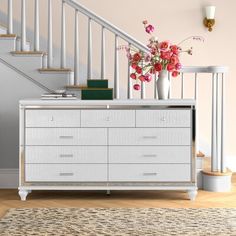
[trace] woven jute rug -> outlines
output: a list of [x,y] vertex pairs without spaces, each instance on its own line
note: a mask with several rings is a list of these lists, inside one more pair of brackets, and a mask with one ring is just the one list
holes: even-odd
[[10,209],[4,217],[0,221],[0,236],[27,236],[31,235],[50,236],[68,236],[72,235],[87,236],[97,236],[101,235],[110,236],[123,236],[127,235],[138,236],[146,235],[155,236],[177,235],[198,236],[236,236],[236,209],[212,209],[199,209],[141,208],[46,208],[37,208],[33,209]]

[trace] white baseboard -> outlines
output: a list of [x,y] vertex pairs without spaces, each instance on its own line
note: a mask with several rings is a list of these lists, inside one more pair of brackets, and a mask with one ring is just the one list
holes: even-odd
[[0,169],[0,189],[14,189],[18,188],[19,184],[18,185],[19,175],[19,170],[17,169]]

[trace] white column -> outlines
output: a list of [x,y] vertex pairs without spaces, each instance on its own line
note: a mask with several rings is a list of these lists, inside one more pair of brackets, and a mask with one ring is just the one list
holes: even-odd
[[51,0],[48,0],[48,62],[47,60],[48,64],[48,68],[51,68],[52,66],[53,60],[52,56],[53,57],[52,35],[52,4]]
[[87,64],[87,79],[92,79],[92,28],[91,24],[92,22],[90,18],[88,20],[88,56],[87,61],[88,59]]
[[61,68],[65,68],[66,66],[66,40],[65,23],[65,3],[66,2],[62,1],[62,5],[61,26]]
[[216,124],[216,119],[215,115],[216,107],[216,96],[215,91],[216,93],[215,86],[215,73],[213,73],[212,76],[212,122],[211,139],[211,171],[217,171],[217,167],[216,162],[217,162],[216,157]]
[[39,5],[38,0],[35,0],[35,13],[34,28],[34,49],[35,51],[39,51]]
[[25,0],[22,0],[21,3],[21,51],[25,51],[26,49],[26,19],[25,4]]
[[181,73],[181,99],[185,98],[184,97],[184,73]]
[[222,72],[222,80],[221,91],[222,89],[221,94],[221,171],[222,173],[226,171],[225,161],[224,156],[224,127],[225,129],[224,120],[225,100],[224,95],[225,97],[225,82],[224,75]]
[[8,0],[8,29],[7,33],[9,34],[13,34],[13,18],[12,9],[13,11],[12,4],[12,0]]
[[118,37],[119,36],[115,35],[115,50],[114,67],[114,97],[115,99],[119,99],[120,96],[119,91],[119,68],[118,51]]
[[79,85],[79,37],[78,20],[78,12],[79,14],[78,10],[75,10],[75,37],[74,54],[74,85]]
[[101,79],[105,79],[105,29],[102,25],[101,36]]

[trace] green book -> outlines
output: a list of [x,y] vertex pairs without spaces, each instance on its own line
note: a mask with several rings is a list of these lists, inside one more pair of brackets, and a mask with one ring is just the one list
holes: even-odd
[[113,89],[91,89],[87,88],[89,89],[83,89],[82,92],[81,99],[84,100],[112,100],[113,98]]
[[108,88],[108,80],[87,80],[88,89],[89,88]]

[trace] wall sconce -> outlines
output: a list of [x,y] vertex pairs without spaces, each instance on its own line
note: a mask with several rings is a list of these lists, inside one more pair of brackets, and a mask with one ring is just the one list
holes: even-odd
[[205,26],[206,27],[207,27],[209,32],[213,31],[212,30],[213,25],[214,27],[215,21],[215,8],[217,7],[213,6],[206,6],[205,9],[205,13],[206,17],[204,18],[204,22],[203,22]]

